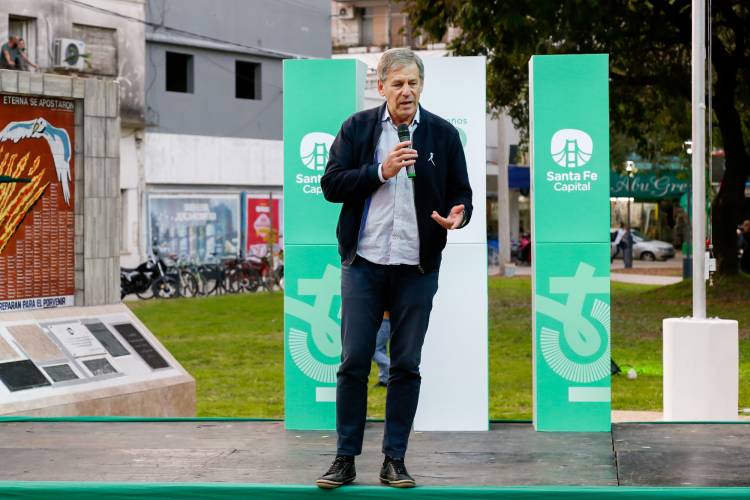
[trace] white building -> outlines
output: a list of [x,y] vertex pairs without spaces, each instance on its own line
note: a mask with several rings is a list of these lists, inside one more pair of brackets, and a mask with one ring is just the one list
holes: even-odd
[[[106,133],[120,133],[120,160],[123,227],[121,246],[124,264],[137,262],[138,257],[136,249],[137,240],[138,201],[137,196],[138,172],[143,172],[145,58],[144,30],[145,26],[145,0],[88,0],[84,2],[69,2],[58,0],[3,0],[0,4],[0,35],[5,43],[5,34],[25,38],[27,57],[40,68],[36,71],[70,74],[92,78],[114,79],[120,84],[120,130]],[[75,58],[66,57],[66,50],[79,53]]]
[[[148,0],[147,19],[157,26],[146,31],[146,131],[143,170],[128,180],[138,186],[130,212],[138,223],[138,241],[132,251],[141,261],[154,243],[167,252],[202,259],[215,255],[235,253],[244,248],[255,227],[245,199],[280,199],[283,180],[282,141],[282,63],[285,58],[330,57],[330,30],[329,5],[326,0],[297,0],[294,4],[282,2],[227,0],[210,4],[211,15],[206,15],[207,2],[199,0]],[[279,227],[280,211],[273,206],[273,225]]]

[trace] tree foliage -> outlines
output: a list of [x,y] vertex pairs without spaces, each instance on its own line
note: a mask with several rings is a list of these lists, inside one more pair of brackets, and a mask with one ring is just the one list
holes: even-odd
[[[608,53],[610,58],[610,115],[613,147],[611,153],[613,165],[621,164],[630,145],[634,144],[639,155],[657,164],[668,155],[684,155],[683,142],[690,138],[691,54],[691,0],[517,0],[512,2],[497,0],[401,0],[415,31],[440,40],[451,26],[459,33],[449,46],[456,55],[483,55],[487,57],[488,98],[491,108],[507,110],[517,127],[526,133],[528,122],[528,60],[535,54]],[[712,16],[713,38],[713,99],[717,146],[723,146],[726,157],[726,171],[723,183],[714,204],[714,219],[720,271],[733,274],[737,269],[734,230],[743,215],[745,182],[749,172],[747,145],[750,141],[750,3],[745,0],[713,0]]]

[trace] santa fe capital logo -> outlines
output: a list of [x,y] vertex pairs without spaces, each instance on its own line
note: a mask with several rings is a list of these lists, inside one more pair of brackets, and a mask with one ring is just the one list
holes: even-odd
[[328,160],[330,147],[335,139],[333,135],[323,132],[312,132],[305,135],[300,142],[300,159],[307,168],[314,171],[324,171]]
[[586,132],[575,129],[560,129],[552,137],[550,145],[550,152],[553,159],[558,165],[568,168],[582,167],[589,161],[593,152],[593,143],[592,139]]

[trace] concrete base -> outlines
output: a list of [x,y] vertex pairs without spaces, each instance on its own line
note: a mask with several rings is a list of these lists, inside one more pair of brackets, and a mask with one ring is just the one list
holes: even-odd
[[[123,305],[38,310],[0,315],[0,339],[6,349],[5,357],[9,359],[29,359],[43,373],[50,385],[12,391],[0,382],[0,415],[51,416],[134,416],[157,417],[190,417],[195,415],[195,381],[147,328]],[[127,352],[119,352],[117,356],[105,350],[92,338],[92,349],[99,349],[101,354],[81,355],[70,350],[70,346],[60,342],[48,333],[49,325],[94,322],[106,324],[109,332]],[[131,323],[169,366],[153,368],[112,325]],[[66,364],[78,375],[79,379],[60,382],[54,381],[46,370],[49,366]],[[90,371],[85,362],[92,360],[106,360],[117,372],[102,374]],[[35,325],[38,333],[33,342],[19,338],[16,329],[19,325]],[[47,348],[45,353],[41,348],[42,344]]]
[[[0,456],[7,457],[0,469],[0,498],[19,499],[185,499],[303,499],[307,498],[392,499],[548,499],[600,500],[613,497],[619,487],[640,487],[619,490],[619,499],[712,499],[707,489],[696,492],[685,486],[750,487],[750,424],[614,424],[611,433],[538,433],[527,423],[492,423],[489,432],[415,432],[410,439],[407,464],[419,487],[406,495],[381,486],[378,475],[383,458],[382,451],[383,423],[366,424],[362,455],[357,458],[357,484],[329,495],[316,489],[312,482],[327,468],[336,450],[336,433],[313,431],[285,431],[283,422],[215,421],[202,420],[170,422],[0,422]],[[20,481],[60,481],[67,488],[81,480],[81,492],[65,491],[66,495],[36,494],[27,483],[13,495],[6,488]],[[169,491],[167,482],[178,488],[185,483],[201,483],[214,490],[198,493]],[[748,491],[724,491],[712,497],[723,500],[748,498]],[[242,484],[263,489],[233,494],[227,488]],[[679,487],[679,491],[646,491],[646,487]],[[159,489],[144,491],[145,483],[160,483]],[[294,490],[278,491],[280,485],[297,485]],[[505,491],[487,489],[498,486],[513,487]],[[119,490],[100,491],[113,483]],[[425,489],[430,486],[442,487],[443,491]],[[603,491],[590,488],[612,487]]]
[[[116,388],[106,388],[80,393],[73,397],[39,400],[22,404],[2,405],[2,416],[40,416],[49,417],[72,416],[129,416],[162,418],[171,417],[195,417],[195,380],[187,374],[166,380],[136,383]],[[8,411],[14,408],[19,411]]]
[[738,322],[733,320],[677,318],[671,318],[663,320],[663,395],[664,421],[732,421],[738,419],[739,360],[738,331]]

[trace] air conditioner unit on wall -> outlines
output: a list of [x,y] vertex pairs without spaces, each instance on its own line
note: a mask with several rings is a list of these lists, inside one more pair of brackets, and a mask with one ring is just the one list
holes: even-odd
[[85,69],[85,43],[79,40],[63,38],[59,38],[54,41],[53,49],[54,59],[54,67],[82,71]]
[[356,16],[356,8],[353,6],[342,6],[339,10],[338,19],[354,19]]

